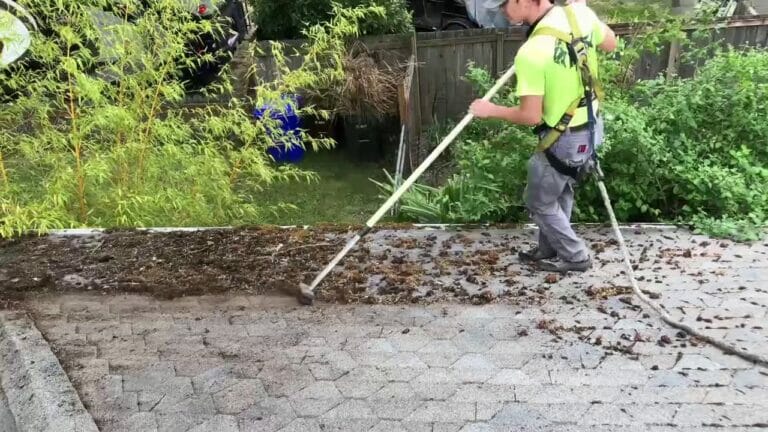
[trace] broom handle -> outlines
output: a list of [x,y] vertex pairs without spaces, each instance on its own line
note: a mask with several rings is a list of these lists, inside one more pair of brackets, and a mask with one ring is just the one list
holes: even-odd
[[[471,113],[467,113],[461,121],[442,141],[433,151],[416,169],[409,177],[365,224],[369,229],[373,227],[413,184],[424,172],[458,136],[474,117]],[[487,93],[483,98],[483,100],[489,101],[506,83],[514,74],[515,68],[511,67],[495,84]]]
[[[366,225],[362,230],[349,240],[345,246],[333,259],[315,278],[309,287],[309,291],[314,291],[319,284],[359,241],[363,237],[367,234],[380,219],[386,214],[405,192],[456,138],[470,122],[475,117],[469,112],[461,121],[438,146],[395,192],[366,223]],[[489,101],[514,74],[514,67],[511,67],[496,83],[487,93],[483,98],[483,100]]]

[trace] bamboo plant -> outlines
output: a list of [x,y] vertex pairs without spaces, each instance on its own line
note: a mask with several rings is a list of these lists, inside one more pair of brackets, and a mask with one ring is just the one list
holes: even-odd
[[[276,120],[255,121],[251,112],[255,106],[271,105],[280,110],[284,95],[297,93],[343,79],[342,60],[348,38],[357,36],[358,23],[371,14],[383,14],[381,8],[335,9],[332,21],[307,29],[302,66],[289,70],[282,47],[274,43],[272,50],[282,75],[273,82],[252,78],[251,97],[231,98],[221,105],[185,106],[185,86],[179,79],[180,71],[210,58],[211,53],[189,54],[189,38],[212,31],[213,22],[194,19],[177,0],[158,0],[140,3],[122,0],[116,8],[113,0],[28,0],[24,2],[44,26],[36,35],[28,58],[0,72],[0,236],[7,237],[57,228],[88,227],[214,226],[248,224],[272,209],[251,198],[255,192],[291,179],[308,180],[313,175],[294,166],[275,165],[265,149],[284,138]],[[207,94],[232,95],[233,78],[226,67],[219,81],[204,89]],[[303,135],[301,142],[314,148],[329,147],[333,142]],[[120,19],[103,23],[95,11],[109,11]],[[325,115],[310,107],[301,107],[300,114]],[[251,77],[259,77],[259,70],[251,70]]]

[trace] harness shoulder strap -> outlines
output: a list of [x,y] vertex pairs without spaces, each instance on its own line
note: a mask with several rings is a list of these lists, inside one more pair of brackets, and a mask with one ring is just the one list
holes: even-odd
[[571,5],[566,5],[563,9],[567,17],[570,29],[570,34],[552,27],[538,27],[533,31],[532,36],[543,35],[556,37],[558,39],[570,44],[576,40],[583,37],[576,15]]
[[552,36],[558,39],[567,43],[571,43],[573,39],[572,35],[557,29],[550,27],[537,27],[531,36],[537,36],[541,35],[546,36]]
[[541,35],[552,36],[567,44],[573,62],[579,71],[584,89],[584,97],[579,97],[571,103],[557,124],[541,139],[538,147],[538,151],[544,151],[553,145],[566,130],[574,116],[582,101],[591,106],[593,93],[600,102],[603,92],[599,85],[594,79],[588,60],[588,48],[572,6],[568,5],[563,8],[567,18],[570,29],[569,33],[550,27],[537,27],[531,36]]
[[589,63],[588,54],[588,49],[585,36],[583,35],[573,8],[569,5],[564,9],[573,35],[573,45],[576,51],[578,58],[578,65],[582,73],[582,80],[586,91],[590,92],[594,91],[595,95],[600,102],[603,98],[603,92],[599,82],[595,79],[595,75]]
[[572,6],[569,5],[564,8],[571,30],[574,39],[579,39],[583,36],[575,13]]

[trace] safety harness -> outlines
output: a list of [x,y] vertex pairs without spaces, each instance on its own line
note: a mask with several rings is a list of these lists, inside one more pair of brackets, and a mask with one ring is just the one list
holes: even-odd
[[584,89],[583,95],[572,102],[558,122],[554,127],[550,127],[544,123],[533,130],[541,137],[537,150],[543,152],[552,166],[559,172],[580,181],[584,174],[584,167],[574,167],[566,164],[558,158],[551,152],[550,148],[568,128],[578,108],[586,106],[588,114],[588,124],[593,161],[597,163],[597,158],[594,128],[597,120],[593,105],[595,98],[601,103],[604,95],[601,87],[589,65],[587,39],[582,33],[572,6],[568,5],[563,8],[567,17],[570,28],[570,34],[551,27],[534,27],[531,36],[545,35],[552,36],[565,43],[567,47],[571,64],[576,65],[580,73],[580,79]]

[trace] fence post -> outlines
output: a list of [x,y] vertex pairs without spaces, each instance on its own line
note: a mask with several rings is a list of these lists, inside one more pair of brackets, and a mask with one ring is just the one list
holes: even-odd
[[408,143],[408,156],[407,173],[410,174],[414,167],[419,165],[420,161],[414,162],[414,158],[419,158],[422,129],[421,97],[420,86],[421,86],[417,36],[414,31],[411,41],[411,59],[413,66],[413,70],[411,82],[411,89],[409,97],[409,129],[408,134],[409,138]]
[[502,32],[496,32],[496,69],[495,74],[498,78],[504,71],[504,44],[505,34]]
[[671,42],[668,60],[667,62],[666,75],[667,80],[671,79],[677,74],[679,65],[680,44],[679,40],[676,39]]

